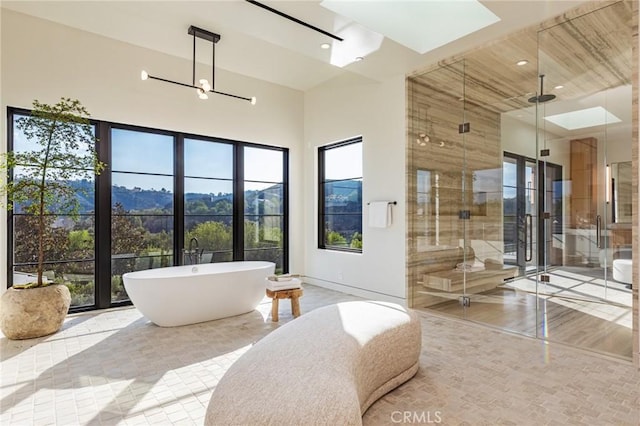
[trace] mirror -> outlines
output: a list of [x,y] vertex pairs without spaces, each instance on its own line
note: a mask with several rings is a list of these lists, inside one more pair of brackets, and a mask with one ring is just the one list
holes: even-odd
[[632,219],[632,162],[627,162],[611,163],[611,186],[613,190],[612,205],[612,214],[613,212],[612,222],[619,223],[630,223]]

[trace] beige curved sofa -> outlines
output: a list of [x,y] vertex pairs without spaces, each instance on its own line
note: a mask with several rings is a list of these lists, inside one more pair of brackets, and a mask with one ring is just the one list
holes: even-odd
[[316,424],[339,425],[360,425],[364,413],[378,398],[411,378],[417,372],[421,347],[421,329],[418,315],[396,304],[374,301],[354,301],[335,304],[314,310],[277,329],[259,341],[233,364],[216,387],[209,403],[205,420],[205,425],[305,425]]

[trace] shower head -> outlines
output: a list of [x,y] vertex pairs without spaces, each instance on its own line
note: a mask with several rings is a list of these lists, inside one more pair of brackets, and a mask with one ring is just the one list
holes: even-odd
[[556,96],[552,94],[544,94],[537,97],[533,97],[528,100],[529,102],[534,103],[539,102],[537,103],[542,103],[550,101],[556,98]]
[[533,103],[542,103],[550,101],[556,98],[556,96],[552,94],[544,94],[543,89],[543,83],[544,75],[542,74],[538,77],[540,77],[540,95],[538,96],[534,96],[528,99],[528,102]]

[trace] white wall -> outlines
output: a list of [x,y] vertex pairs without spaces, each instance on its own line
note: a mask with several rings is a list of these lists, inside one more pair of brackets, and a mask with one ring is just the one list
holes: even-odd
[[[381,83],[347,75],[321,85],[305,93],[305,156],[304,239],[306,254],[305,268],[308,282],[361,296],[406,303],[405,262],[405,187],[406,171],[405,148],[406,133],[405,80],[402,75],[391,78]],[[357,254],[318,249],[317,224],[317,147],[359,135],[363,136],[363,253]],[[393,225],[387,229],[369,228],[367,202],[379,200],[397,201],[399,205],[393,206]]]
[[[55,103],[62,97],[78,98],[96,119],[286,147],[290,148],[290,269],[297,271],[304,270],[303,213],[302,141],[304,136],[303,96],[302,92],[216,69],[216,89],[249,97],[256,96],[259,102],[254,107],[248,102],[212,94],[206,102],[198,99],[194,90],[153,80],[140,81],[140,70],[145,69],[152,75],[187,82],[191,80],[191,61],[174,57],[4,9],[1,18],[1,73],[2,141],[0,151],[6,151],[6,106],[30,108],[34,99],[48,103]],[[0,259],[6,259],[6,226],[1,226]],[[199,74],[210,80],[211,66],[199,65]],[[4,261],[0,264],[0,277],[6,277],[6,265]],[[6,213],[3,208],[0,221],[6,224]]]
[[[501,115],[501,138],[503,151],[514,153],[532,158],[536,158],[536,131],[535,127],[505,114]],[[549,162],[563,166],[563,170],[568,172],[570,158],[568,138],[566,142],[558,142],[558,137],[548,132],[545,137],[548,141],[539,140],[538,153],[541,149],[550,148],[550,156],[546,158]]]

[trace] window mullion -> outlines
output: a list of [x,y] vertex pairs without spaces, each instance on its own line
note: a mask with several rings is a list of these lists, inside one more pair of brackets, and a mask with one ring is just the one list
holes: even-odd
[[242,144],[236,143],[234,146],[234,165],[233,176],[234,174],[233,190],[234,194],[233,199],[233,261],[244,260],[244,148]]
[[185,216],[184,199],[185,201],[184,186],[184,135],[180,133],[175,137],[174,164],[174,213],[173,217],[174,239],[173,245],[174,256],[173,265],[182,265],[184,261],[182,254],[184,243],[184,237],[185,233],[184,228]]
[[100,161],[107,165],[105,169],[100,175],[96,176],[95,218],[95,305],[98,309],[110,307],[111,303],[111,193],[112,180],[111,175],[111,129],[107,123],[99,122],[97,126],[100,142],[97,150]]

